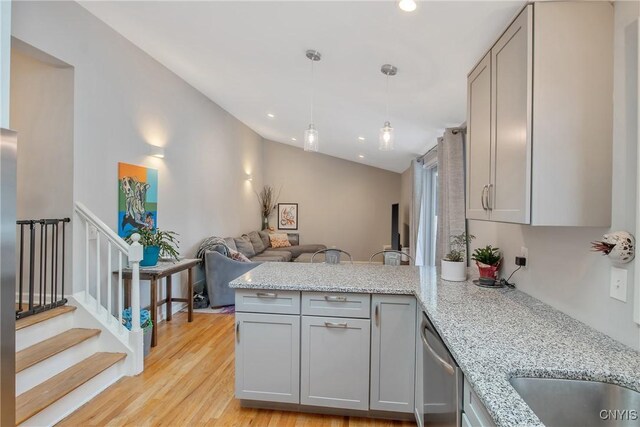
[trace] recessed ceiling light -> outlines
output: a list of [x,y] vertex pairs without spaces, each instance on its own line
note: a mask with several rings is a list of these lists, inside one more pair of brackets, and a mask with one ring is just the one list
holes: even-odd
[[362,154],[359,154],[358,157],[362,159],[362,158],[366,157]]
[[360,141],[365,141],[365,137],[359,136],[358,139]]
[[293,138],[292,136],[291,141],[297,141],[297,140],[294,136]]
[[266,115],[270,118],[275,118],[275,115],[271,113],[269,113]]
[[398,4],[399,8],[404,11],[407,12],[412,12],[416,10],[417,6],[415,0],[400,0]]

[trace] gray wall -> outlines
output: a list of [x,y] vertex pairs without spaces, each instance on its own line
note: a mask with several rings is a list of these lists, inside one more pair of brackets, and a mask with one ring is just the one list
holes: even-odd
[[10,63],[11,41],[11,11],[12,1],[0,1],[0,127],[8,127],[9,123],[10,99],[9,101],[10,83]]
[[11,128],[19,133],[17,175],[17,215],[19,219],[60,218],[72,216],[73,198],[73,69],[67,66],[43,61],[23,53],[14,46],[11,57]]
[[[73,156],[74,190],[73,199],[84,203],[112,228],[116,229],[117,213],[117,163],[125,162],[159,169],[159,227],[180,232],[181,254],[192,257],[202,237],[213,235],[237,235],[260,226],[260,218],[257,209],[246,209],[256,203],[250,184],[244,179],[246,172],[255,175],[254,184],[261,185],[262,138],[246,126],[74,2],[14,2],[12,34],[18,39],[74,67],[74,145]],[[164,146],[166,158],[159,159],[148,156],[148,143]],[[74,277],[75,286],[82,287],[82,271],[77,270]],[[83,233],[77,232],[73,237],[80,238]]]
[[[301,243],[319,243],[340,248],[351,253],[355,260],[368,260],[372,253],[382,250],[384,244],[391,244],[391,204],[399,202],[400,192],[400,174],[321,154],[304,152],[302,149],[270,141],[264,141],[264,182],[277,188],[282,188],[280,202],[299,203],[299,230]],[[275,226],[275,214],[269,223]]]
[[[633,263],[628,266],[629,284],[626,303],[609,298],[610,263],[607,258],[590,252],[590,242],[599,238],[610,229],[600,228],[535,227],[470,221],[470,232],[478,237],[471,247],[491,244],[499,246],[505,254],[503,273],[508,273],[515,268],[514,257],[519,254],[522,246],[527,247],[529,253],[528,268],[517,273],[514,277],[518,288],[626,344],[636,348],[640,346],[640,334],[638,326],[633,321]],[[635,234],[636,173],[637,121],[637,81],[638,77],[637,58],[637,21],[639,13],[638,2],[615,2],[614,67],[614,128],[613,141],[612,230],[627,230]]]

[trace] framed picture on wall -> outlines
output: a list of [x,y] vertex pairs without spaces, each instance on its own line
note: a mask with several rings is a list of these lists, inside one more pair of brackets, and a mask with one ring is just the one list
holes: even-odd
[[283,230],[298,230],[298,203],[278,203],[278,229]]

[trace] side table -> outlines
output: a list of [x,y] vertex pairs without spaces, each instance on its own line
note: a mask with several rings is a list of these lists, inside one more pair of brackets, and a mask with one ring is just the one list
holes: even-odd
[[[192,322],[193,318],[193,268],[201,263],[201,259],[185,259],[187,258],[176,261],[160,261],[157,265],[150,267],[140,267],[140,280],[150,280],[150,306],[149,308],[153,325],[151,347],[157,346],[157,308],[166,303],[166,321],[172,321],[171,302],[186,302],[188,305],[188,322]],[[185,271],[186,269],[188,273],[188,298],[176,298],[172,297],[172,275],[178,273]],[[122,274],[124,285],[124,306],[129,308],[130,292],[132,273],[131,268],[122,268]],[[166,278],[166,298],[159,301],[157,299],[157,284],[162,278]]]

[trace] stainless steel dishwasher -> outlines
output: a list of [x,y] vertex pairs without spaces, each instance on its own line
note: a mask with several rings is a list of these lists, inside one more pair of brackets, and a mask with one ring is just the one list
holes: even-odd
[[463,374],[441,338],[424,312],[423,311],[420,329],[420,335],[423,346],[422,350],[423,366],[423,416],[425,426],[460,427],[461,421],[463,386]]

